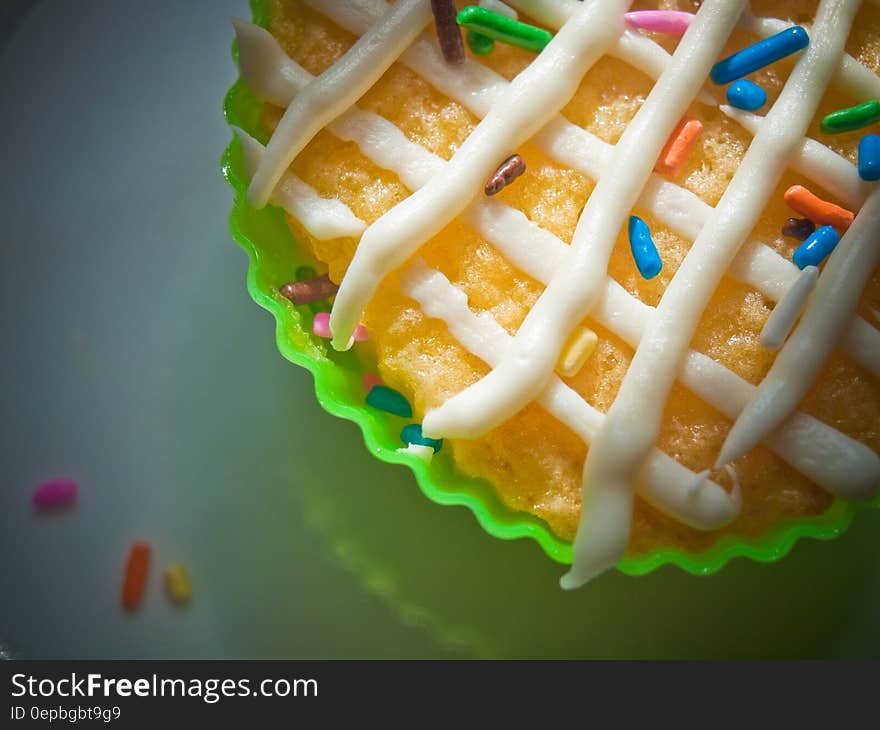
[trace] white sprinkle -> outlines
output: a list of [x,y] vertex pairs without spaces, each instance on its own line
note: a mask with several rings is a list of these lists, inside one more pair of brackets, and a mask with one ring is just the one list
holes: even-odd
[[431,463],[434,453],[433,447],[418,444],[410,443],[406,448],[398,448],[396,451],[401,454],[411,454],[423,461],[427,463]]
[[801,313],[809,296],[815,287],[818,277],[818,268],[814,266],[807,266],[785,293],[771,313],[760,334],[760,342],[763,347],[772,350],[777,350],[783,344]]

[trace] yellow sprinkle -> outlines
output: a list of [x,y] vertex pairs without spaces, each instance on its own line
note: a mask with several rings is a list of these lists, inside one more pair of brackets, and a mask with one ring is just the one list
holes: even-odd
[[166,590],[169,596],[174,603],[181,604],[188,602],[191,595],[191,585],[185,569],[181,564],[176,563],[168,567],[164,573],[164,577]]
[[557,372],[566,377],[571,377],[577,374],[594,351],[598,341],[598,335],[590,329],[585,327],[578,327],[572,334],[564,347],[557,366]]

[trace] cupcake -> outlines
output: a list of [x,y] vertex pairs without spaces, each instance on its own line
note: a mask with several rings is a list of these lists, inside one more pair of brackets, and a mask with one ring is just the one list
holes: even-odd
[[284,353],[313,370],[328,409],[359,421],[382,459],[410,463],[430,497],[471,506],[488,530],[503,536],[531,535],[570,568],[561,585],[574,589],[615,565],[636,574],[671,560],[694,572],[711,572],[735,554],[776,559],[801,535],[827,537],[842,531],[859,505],[873,505],[880,482],[880,274],[880,129],[880,6],[848,0],[756,2],[725,0],[632,3],[621,0],[485,0],[471,7],[440,0],[269,0],[257,5],[257,24],[235,21],[242,78],[227,98],[227,116],[238,134],[225,159],[226,174],[238,191],[232,229],[252,254],[252,292],[278,319]]

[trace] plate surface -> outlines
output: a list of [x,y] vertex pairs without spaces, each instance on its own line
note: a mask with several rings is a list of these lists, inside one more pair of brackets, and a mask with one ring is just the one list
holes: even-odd
[[[558,591],[559,569],[530,541],[499,542],[482,532],[465,509],[440,509],[421,496],[410,471],[377,462],[365,450],[357,427],[326,414],[316,402],[310,375],[277,355],[271,318],[252,304],[244,287],[245,258],[229,237],[226,223],[232,195],[218,172],[219,154],[230,138],[219,104],[237,74],[229,57],[230,16],[249,17],[245,1],[136,3],[120,0],[67,2],[40,2],[0,51],[4,134],[0,142],[6,172],[0,204],[4,254],[0,290],[4,356],[0,368],[0,644],[21,657],[419,657],[876,656],[880,655],[880,514],[861,513],[847,535],[831,543],[801,542],[783,562],[767,566],[737,559],[712,578],[697,578],[668,567],[638,579],[611,572],[575,595]],[[134,539],[150,539],[156,553],[146,604],[137,616],[124,616],[118,607],[118,590],[127,548]],[[68,515],[34,516],[28,499],[33,485],[57,473],[75,476],[83,488],[79,504]],[[182,612],[167,604],[158,574],[172,560],[186,564],[194,583],[194,603]]]

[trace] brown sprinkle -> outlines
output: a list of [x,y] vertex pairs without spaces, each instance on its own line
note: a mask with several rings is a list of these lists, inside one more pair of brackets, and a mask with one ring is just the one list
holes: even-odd
[[456,20],[456,8],[453,0],[431,0],[432,9],[439,42],[445,61],[451,65],[459,65],[465,62],[465,53],[460,28]]
[[484,190],[487,196],[493,196],[510,184],[526,170],[526,165],[520,155],[514,154],[503,161],[486,183]]
[[319,277],[305,281],[287,283],[280,287],[280,293],[297,305],[302,305],[326,299],[336,294],[339,287],[330,280],[327,274]]
[[783,225],[781,231],[783,236],[790,237],[800,240],[804,240],[812,234],[816,229],[815,224],[808,219],[792,218],[787,219]]

